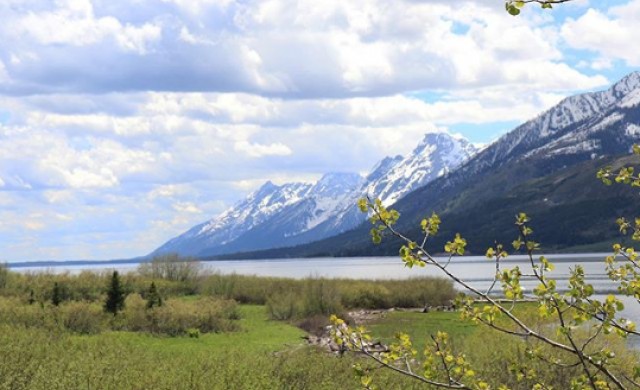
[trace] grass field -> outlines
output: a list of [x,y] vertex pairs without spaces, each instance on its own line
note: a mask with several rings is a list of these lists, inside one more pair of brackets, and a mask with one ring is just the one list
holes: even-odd
[[[301,338],[304,334],[300,329],[286,323],[269,320],[264,306],[242,305],[240,309],[242,331],[202,335],[198,338],[157,336],[131,332],[105,332],[95,335],[74,335],[67,332],[51,333],[43,329],[10,327],[5,325],[0,327],[0,389],[115,389],[322,389],[356,389],[358,383],[353,374],[352,365],[358,357],[348,356],[343,358],[303,345]],[[387,371],[380,371],[376,376],[377,383],[383,388],[419,389],[418,385]],[[415,315],[396,325],[415,327],[428,317]],[[376,326],[386,326],[384,320]]]
[[[270,320],[265,306],[239,305],[241,331],[203,334],[197,338],[160,336],[137,332],[109,331],[91,335],[79,335],[66,331],[54,331],[40,328],[0,325],[0,390],[101,389],[210,389],[218,390],[270,389],[313,390],[358,389],[358,382],[351,367],[357,361],[368,365],[372,362],[352,355],[340,357],[304,344],[301,338],[305,332],[285,322]],[[411,334],[416,350],[421,351],[430,336],[440,330],[448,332],[453,343],[469,353],[469,358],[484,378],[495,384],[504,383],[513,388],[523,388],[509,372],[510,362],[515,360],[525,364],[536,363],[523,358],[523,344],[489,329],[462,321],[456,312],[433,312],[427,313],[394,311],[368,325],[374,337],[389,343],[398,330]],[[425,389],[421,384],[386,370],[374,370],[375,384],[381,389]],[[538,361],[540,371],[549,382],[565,386],[568,373],[563,370],[550,370]],[[630,355],[626,361],[638,360]]]
[[[195,353],[217,353],[229,351],[242,352],[272,352],[279,351],[291,346],[302,345],[302,337],[305,333],[298,328],[283,322],[269,320],[264,306],[254,305],[240,305],[239,309],[241,317],[239,321],[242,330],[236,332],[222,333],[210,333],[201,335],[197,338],[181,337],[159,337],[144,333],[124,332],[108,332],[98,337],[117,342],[122,342],[138,346],[157,353],[167,353],[173,355],[179,354],[187,357]],[[75,336],[81,339],[86,336]]]
[[404,332],[410,335],[417,350],[420,351],[424,350],[425,341],[429,339],[431,335],[435,335],[439,331],[447,331],[453,340],[462,339],[473,334],[476,330],[477,326],[469,322],[460,320],[460,314],[456,312],[432,312],[426,313],[403,311],[395,311],[389,313],[383,318],[368,325],[368,328],[374,337],[379,339],[384,343],[388,343],[393,342],[396,334],[400,331]]
[[[424,278],[401,281],[350,281],[321,279],[291,280],[287,279],[207,275],[186,280],[148,279],[135,273],[124,278],[128,293],[123,310],[115,315],[104,311],[106,282],[114,277],[87,273],[79,275],[15,274],[5,271],[4,287],[0,289],[0,390],[101,389],[196,389],[231,390],[257,389],[326,390],[360,388],[352,365],[357,364],[370,368],[378,389],[424,389],[423,384],[399,375],[355,354],[336,355],[305,343],[303,328],[313,332],[322,328],[333,313],[356,318],[373,317],[366,325],[375,340],[390,344],[398,332],[409,333],[417,361],[408,363],[418,374],[423,368],[420,359],[427,343],[432,347],[431,336],[440,331],[448,332],[453,354],[464,353],[474,370],[495,389],[502,383],[513,389],[531,388],[535,383],[520,383],[513,373],[513,367],[525,366],[534,370],[543,382],[553,384],[555,388],[570,388],[570,379],[581,373],[576,366],[551,367],[543,361],[528,358],[525,349],[539,347],[535,340],[513,337],[460,319],[460,313],[433,311],[425,314],[401,308],[439,306],[452,300],[452,284]],[[615,351],[617,368],[628,376],[639,356],[624,346],[624,341],[615,344],[609,336],[589,346],[595,352],[607,347]],[[513,312],[542,331],[553,332],[553,321],[539,319],[535,304],[517,304]],[[163,303],[153,307],[152,283],[156,286]],[[568,358],[558,351],[546,348],[541,353],[554,358]],[[576,337],[589,338],[588,329],[576,329]],[[375,314],[389,307],[397,308],[376,319]],[[52,286],[56,287],[62,302],[55,302]]]

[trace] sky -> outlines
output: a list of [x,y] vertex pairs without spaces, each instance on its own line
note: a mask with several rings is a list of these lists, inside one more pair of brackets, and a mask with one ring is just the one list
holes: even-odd
[[474,143],[485,144],[572,94],[602,89],[640,66],[640,41],[636,27],[640,16],[640,0],[576,0],[550,12],[530,6],[517,18],[505,13],[503,0],[74,0],[1,0],[0,5],[0,261],[127,258],[147,254],[167,240],[223,211],[265,182],[314,181],[326,172],[366,172],[383,156],[409,153],[426,132],[441,131],[462,134]]

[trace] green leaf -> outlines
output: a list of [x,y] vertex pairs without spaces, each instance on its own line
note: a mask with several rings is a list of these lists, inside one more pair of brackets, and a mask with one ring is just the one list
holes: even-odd
[[358,200],[358,207],[361,212],[366,213],[368,212],[368,203],[366,198],[362,198]]
[[507,12],[513,16],[516,16],[520,14],[520,9],[512,3],[508,2],[510,3],[506,3],[505,5]]

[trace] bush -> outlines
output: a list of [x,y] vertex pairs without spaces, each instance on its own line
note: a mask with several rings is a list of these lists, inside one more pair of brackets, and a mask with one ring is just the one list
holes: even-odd
[[301,313],[300,296],[293,292],[279,292],[271,295],[266,302],[266,308],[270,319],[283,321],[287,321],[299,317]]
[[132,331],[138,331],[175,336],[189,335],[190,330],[196,329],[202,333],[234,331],[239,329],[239,325],[233,321],[239,317],[235,301],[206,298],[190,301],[175,299],[168,300],[161,306],[150,308],[146,307],[146,302],[139,294],[134,294],[127,299],[124,315],[124,329]]
[[240,302],[234,294],[237,278],[238,280],[238,275],[233,274],[229,275],[223,275],[219,273],[214,273],[200,281],[199,289],[200,293],[208,295],[222,297],[226,299],[234,299]]
[[176,253],[156,256],[149,262],[141,263],[138,268],[138,274],[144,277],[155,279],[163,279],[171,281],[187,282],[196,280],[200,274],[201,268],[199,261],[195,258],[189,257],[183,257]]
[[305,280],[305,286],[303,299],[302,312],[305,316],[311,316],[319,314],[327,316],[333,314],[341,313],[343,309],[340,297],[340,293],[336,285],[336,282],[325,279],[309,278]]
[[0,263],[0,290],[4,290],[9,284],[10,272],[6,263]]
[[380,309],[392,307],[391,292],[382,283],[360,282],[355,282],[352,284],[345,282],[343,286],[339,286],[342,293],[342,303],[347,307],[352,308],[375,309]]
[[19,298],[0,298],[0,323],[21,327],[37,327],[51,329],[58,327],[58,321],[59,317],[55,311],[48,305],[25,305]]
[[60,311],[62,318],[63,324],[66,329],[76,333],[85,334],[97,334],[107,328],[107,318],[99,305],[86,302],[70,302],[60,306]]

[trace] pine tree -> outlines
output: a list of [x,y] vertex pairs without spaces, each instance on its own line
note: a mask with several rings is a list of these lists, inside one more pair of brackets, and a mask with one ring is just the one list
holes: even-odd
[[52,292],[52,296],[51,301],[54,306],[59,306],[60,304],[63,300],[62,293],[62,289],[58,282],[55,282],[54,285]]
[[107,291],[107,298],[105,302],[104,309],[105,311],[114,315],[114,316],[120,311],[124,309],[125,293],[122,285],[117,271],[114,271]]
[[150,309],[150,308],[162,306],[163,302],[162,303],[162,298],[158,292],[156,286],[154,282],[152,282],[147,293],[147,302],[146,307]]

